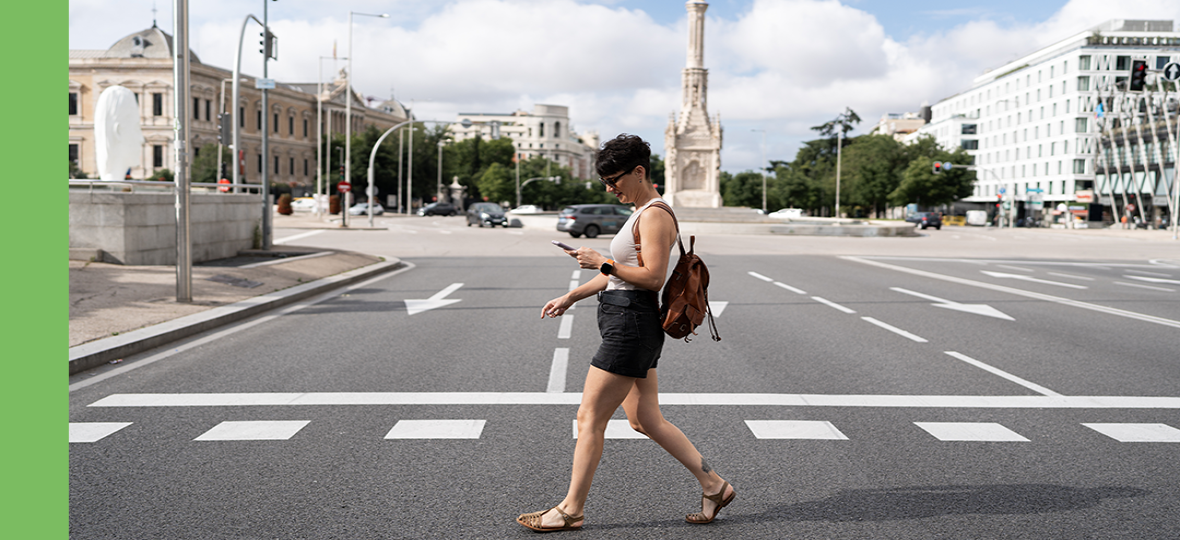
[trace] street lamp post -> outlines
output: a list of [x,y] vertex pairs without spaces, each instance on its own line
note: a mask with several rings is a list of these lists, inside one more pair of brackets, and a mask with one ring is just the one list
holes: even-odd
[[838,131],[837,160],[836,183],[835,204],[834,217],[838,220],[840,217],[840,191],[841,169],[842,146],[843,136],[843,130]]
[[441,184],[442,168],[442,151],[445,144],[445,140],[440,140],[438,144],[438,162],[437,171],[436,194],[436,199],[438,202],[442,202],[442,188]]
[[516,207],[520,207],[522,202],[521,198],[522,188],[533,181],[542,180],[551,181],[560,184],[561,176],[547,176],[545,177],[539,177],[531,178],[520,184],[518,177],[518,183],[516,191]]
[[324,189],[323,181],[323,134],[324,130],[323,113],[323,85],[322,64],[325,59],[331,58],[335,61],[336,57],[319,56],[319,76],[317,80],[317,169],[316,199],[315,212],[317,216],[321,215],[321,197],[326,197],[326,191],[322,196],[320,191]]
[[762,132],[762,143],[761,147],[762,155],[762,162],[759,169],[762,171],[762,207],[763,213],[767,213],[767,189],[765,169],[766,163],[766,129],[752,129],[753,132]]
[[[369,14],[349,11],[349,24],[348,41],[349,45],[348,60],[348,68],[346,77],[346,120],[345,137],[346,141],[345,150],[345,181],[351,178],[351,125],[352,117],[351,113],[352,95],[352,59],[353,55],[352,46],[352,30],[353,14],[357,15],[382,18],[388,18],[389,14]],[[372,226],[373,219],[372,200],[374,196],[373,187],[371,182],[367,188],[367,194],[369,198],[368,211],[370,226]]]
[[[449,125],[457,122],[428,120],[418,121],[412,119],[404,121],[393,126],[387,130],[377,139],[372,148],[367,171],[368,182],[372,184],[374,180],[374,165],[377,152],[384,139],[394,131],[414,123],[428,123]],[[461,122],[465,127],[469,127],[471,123],[470,119],[466,119]],[[411,130],[411,161],[412,159],[412,128]],[[411,181],[407,178],[407,190]],[[409,192],[407,191],[407,205],[409,200]]]

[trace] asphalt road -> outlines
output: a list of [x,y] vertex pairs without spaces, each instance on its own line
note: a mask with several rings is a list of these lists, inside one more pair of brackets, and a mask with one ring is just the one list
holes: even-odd
[[[722,341],[667,342],[659,371],[665,416],[680,427],[739,494],[712,526],[686,525],[682,515],[699,509],[699,488],[679,463],[622,424],[607,431],[610,438],[588,502],[583,538],[1180,538],[1180,277],[1180,248],[1167,242],[948,228],[912,239],[697,238],[710,269]],[[460,218],[393,218],[388,231],[329,231],[300,238],[296,244],[339,247],[403,258],[409,269],[70,379],[70,526],[72,538],[529,538],[513,518],[560,502],[567,484],[578,395],[598,339],[592,298],[559,319],[540,319],[542,304],[592,276],[547,242],[570,237],[547,231],[464,228]],[[606,250],[610,237],[571,242]],[[279,239],[307,231],[279,230]]]

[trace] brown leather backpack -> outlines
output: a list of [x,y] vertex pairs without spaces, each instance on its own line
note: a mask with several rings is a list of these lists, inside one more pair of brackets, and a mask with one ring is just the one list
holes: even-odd
[[[720,341],[707,296],[707,288],[709,284],[709,272],[703,261],[694,253],[695,245],[695,236],[690,236],[690,249],[686,252],[680,239],[678,222],[672,209],[664,203],[656,202],[648,208],[657,207],[668,212],[673,218],[677,231],[677,243],[680,252],[680,256],[663,290],[661,300],[661,311],[662,327],[667,335],[690,342],[692,335],[696,335],[696,329],[708,317],[711,336],[714,341]],[[639,217],[633,225],[633,233],[639,266],[643,266],[639,228]]]

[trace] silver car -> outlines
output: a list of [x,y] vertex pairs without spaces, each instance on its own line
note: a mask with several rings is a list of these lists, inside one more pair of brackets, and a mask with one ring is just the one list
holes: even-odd
[[632,208],[618,205],[604,204],[587,204],[564,207],[558,214],[557,230],[569,233],[572,237],[577,238],[584,234],[589,238],[594,238],[603,233],[610,234],[617,233],[633,212]]

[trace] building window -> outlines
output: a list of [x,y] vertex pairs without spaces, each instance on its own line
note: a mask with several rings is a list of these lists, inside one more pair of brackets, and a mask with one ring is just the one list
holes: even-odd
[[303,137],[306,138],[308,137],[308,129],[309,123],[307,119],[303,119],[302,125]]
[[74,116],[78,114],[78,93],[70,92],[69,95],[69,115]]
[[289,174],[292,176],[296,175],[295,174],[295,161],[293,157],[289,159]]
[[1079,133],[1083,133],[1087,132],[1087,118],[1076,118],[1075,121],[1075,132]]
[[1085,174],[1085,159],[1075,159],[1073,166],[1073,174]]
[[164,166],[163,149],[163,145],[153,145],[153,167],[159,168]]
[[205,99],[205,117],[206,121],[212,121],[211,112],[211,100]]
[[271,171],[274,175],[278,175],[280,172],[280,160],[279,156],[274,156],[274,166],[273,171]]
[[[1062,174],[1062,161],[1059,160],[1057,163],[1057,173],[1058,175]],[[1062,193],[1064,193],[1064,187],[1062,189],[1063,189]],[[1063,181],[1063,186],[1064,186],[1064,182]]]
[[193,98],[193,120],[200,120],[200,98]]
[[263,129],[262,124],[262,113],[261,109],[256,111],[257,115],[257,124],[256,128],[260,131]]
[[274,113],[273,116],[273,132],[278,134],[279,130],[279,117],[278,113]]
[[256,154],[258,162],[257,170],[260,174],[262,172],[263,164],[262,154]]
[[1130,56],[1122,55],[1116,57],[1116,64],[1115,71],[1129,71],[1131,67],[1131,60]]
[[1156,56],[1156,69],[1161,70],[1168,64],[1170,60],[1170,56]]
[[965,139],[961,141],[961,145],[962,149],[967,150],[978,150],[978,140],[971,140]]
[[79,144],[69,144],[69,159],[70,163],[77,165],[79,162]]
[[245,107],[239,107],[239,114],[238,118],[239,122],[239,128],[245,128]]
[[1089,91],[1089,76],[1080,76],[1078,78],[1077,91]]
[[294,135],[294,117],[289,117],[288,128],[289,126],[289,135],[292,136]]
[[[303,176],[309,176],[309,160],[304,158],[303,163]],[[306,120],[305,123],[306,125]]]
[[539,137],[543,138],[544,137],[545,137],[544,127],[544,123],[539,124]]
[[159,93],[153,93],[152,98],[153,116],[160,117],[158,116],[163,116],[163,94]]
[[961,127],[961,135],[973,135],[977,134],[977,124],[963,124]]

